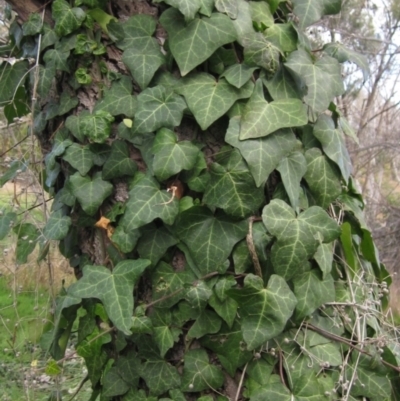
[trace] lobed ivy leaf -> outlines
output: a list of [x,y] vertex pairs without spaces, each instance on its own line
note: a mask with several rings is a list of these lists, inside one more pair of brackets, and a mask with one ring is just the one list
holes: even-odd
[[[111,124],[114,120],[114,117],[109,113],[103,110],[99,110],[91,114],[82,113],[78,118],[77,123],[79,127],[79,132],[92,141],[96,143],[104,143],[111,133]],[[71,130],[75,136],[75,130]]]
[[266,27],[271,27],[274,23],[274,18],[272,14],[268,2],[263,2],[249,1],[251,17],[253,22],[260,30],[264,31]]
[[93,154],[87,145],[80,145],[76,143],[72,143],[71,145],[67,147],[65,152],[62,158],[69,163],[72,167],[79,171],[82,176],[85,176],[90,170],[94,164],[94,158]]
[[46,65],[46,68],[49,68],[57,70],[64,71],[68,73],[70,70],[68,62],[67,62],[70,55],[70,51],[64,51],[53,49],[49,49],[51,50],[47,50],[43,57],[43,59]]
[[303,29],[311,25],[315,22],[319,20],[326,15],[330,15],[339,13],[341,9],[341,0],[293,0],[293,11],[295,15],[299,18],[300,22],[300,29]]
[[245,64],[235,64],[228,67],[220,76],[220,78],[224,77],[228,83],[234,86],[239,89],[243,87],[251,78],[253,74],[257,67],[251,67]]
[[[344,89],[341,73],[341,68],[337,60],[327,56],[316,58],[305,50],[301,49],[290,53],[284,66],[298,79],[303,80],[307,88],[307,92],[304,97],[304,101],[317,113],[321,113],[327,109],[333,97],[339,96],[343,93]],[[305,0],[309,2],[313,0]]]
[[5,212],[1,209],[0,216],[0,241],[4,239],[8,234],[10,230],[17,221],[17,217],[16,213],[12,212]]
[[128,117],[133,117],[136,111],[137,105],[136,97],[132,95],[133,86],[130,78],[123,76],[117,81],[113,83],[110,89],[105,88],[104,93],[104,97],[98,102],[96,104],[93,111],[96,112],[101,110],[109,113],[113,116],[124,115]]
[[344,138],[341,132],[336,128],[332,118],[322,113],[318,118],[314,126],[313,135],[321,142],[324,152],[332,161],[336,163],[339,168],[346,183],[348,182],[351,172],[351,163],[350,156],[347,150]]
[[154,361],[150,360],[143,364],[141,371],[141,375],[145,381],[149,389],[151,389],[151,394],[160,395],[172,389],[179,388],[181,383],[181,379],[175,367],[163,360]]
[[205,390],[209,388],[217,389],[222,386],[224,380],[224,376],[221,370],[217,367],[209,362],[209,358],[207,352],[203,349],[194,349],[187,351],[184,357],[184,365],[181,390],[187,392],[197,392]]
[[44,229],[43,234],[47,239],[52,240],[61,240],[65,238],[68,232],[72,222],[70,217],[66,215],[61,209],[57,211],[52,213],[49,218]]
[[314,253],[314,258],[316,261],[322,273],[324,279],[330,273],[332,269],[333,257],[333,244],[331,243],[321,243],[318,248],[315,254]]
[[112,397],[121,395],[126,393],[130,388],[129,384],[124,381],[121,376],[117,367],[113,366],[107,371],[102,379],[102,383],[103,387],[102,392],[102,396],[107,397]]
[[178,201],[175,197],[170,203],[171,194],[165,190],[160,190],[159,185],[154,178],[146,176],[137,183],[130,192],[130,197],[126,207],[126,211],[123,216],[120,223],[125,229],[127,231],[131,231],[153,221],[154,219],[159,218],[169,225],[173,223],[179,211]]
[[40,33],[43,27],[43,25],[42,16],[38,13],[32,13],[30,14],[29,15],[28,20],[22,24],[22,31],[24,36],[32,36],[36,35]]
[[324,154],[317,148],[311,148],[305,154],[307,162],[307,171],[304,177],[317,204],[323,208],[327,208],[339,195],[341,192],[340,175],[336,167],[329,162]]
[[135,162],[130,158],[129,153],[128,144],[124,141],[117,140],[112,143],[110,155],[104,165],[103,164],[102,177],[103,179],[108,180],[119,177],[126,176],[133,176],[137,170],[137,166]]
[[287,127],[304,126],[308,121],[307,114],[303,103],[297,99],[284,99],[273,101],[269,104],[264,98],[262,81],[259,79],[256,83],[254,91],[245,107],[241,123],[240,140],[264,137],[279,129]]
[[135,230],[126,232],[123,227],[118,226],[115,230],[111,237],[111,241],[117,246],[120,251],[126,254],[130,252],[134,249],[139,238],[141,234],[139,230]]
[[297,303],[296,298],[283,278],[277,275],[272,275],[268,282],[267,288],[264,288],[263,279],[252,274],[248,274],[244,281],[244,287],[241,289],[232,289],[227,291],[228,295],[238,302],[241,319],[241,328],[248,350],[253,350],[262,345],[282,332],[288,320],[291,317]]
[[170,50],[178,65],[182,76],[186,75],[197,66],[206,60],[220,47],[236,40],[236,31],[229,17],[220,13],[213,13],[210,17],[196,18],[191,21],[186,25],[183,16],[174,8],[169,8],[160,16],[160,22],[168,33]]
[[96,174],[92,179],[88,177],[83,177],[78,173],[76,173],[70,177],[70,188],[72,193],[77,199],[81,205],[83,210],[89,215],[92,216],[96,213],[103,202],[113,191],[113,185],[106,181],[102,180],[99,174]]
[[146,267],[150,265],[150,261],[142,259],[136,260],[125,260],[117,264],[112,271],[103,266],[92,266],[88,265],[83,268],[83,277],[78,281],[69,287],[68,294],[75,297],[84,298],[98,298],[103,304],[108,316],[118,330],[120,330],[127,335],[131,334],[130,330],[134,305],[133,296],[133,288]]
[[186,104],[183,98],[161,85],[144,90],[137,96],[138,104],[133,127],[133,133],[137,134],[153,132],[163,127],[172,128],[179,125],[183,116],[183,112],[186,107]]
[[270,95],[274,100],[289,99],[301,99],[302,95],[296,85],[295,81],[287,70],[281,65],[272,78],[267,80],[264,76],[262,79],[264,84],[267,88]]
[[59,37],[66,36],[74,31],[79,28],[82,24],[86,17],[85,12],[81,8],[77,7],[71,8],[68,2],[64,0],[55,0],[52,4],[52,16],[55,22],[54,30]]
[[291,23],[287,23],[285,24],[274,24],[269,27],[265,32],[265,36],[267,40],[277,47],[282,53],[289,53],[293,51],[297,50],[297,41],[298,39],[296,31]]
[[179,214],[177,219],[173,227],[173,231],[182,242],[187,246],[192,257],[202,275],[206,275],[219,269],[229,256],[235,244],[241,240],[247,234],[247,225],[245,221],[235,222],[224,216],[215,216],[208,208],[200,206],[195,206]]
[[234,26],[236,32],[237,38],[238,43],[242,46],[244,46],[245,40],[248,36],[250,36],[254,34],[253,22],[252,21],[250,9],[249,2],[245,0],[237,0],[237,16],[232,22]]
[[51,88],[56,73],[55,69],[51,67],[47,68],[44,67],[40,65],[37,67],[39,68],[38,77],[37,88],[37,92],[40,97],[40,98],[45,99],[49,96],[49,92]]
[[189,141],[178,141],[177,135],[172,131],[166,128],[162,128],[157,133],[154,140],[152,149],[154,154],[153,167],[153,171],[158,180],[163,181],[183,170],[190,170],[195,166],[200,150],[196,145]]
[[13,229],[14,233],[17,234],[16,255],[16,260],[17,264],[23,264],[27,262],[28,257],[34,250],[39,239],[40,233],[38,229],[34,224],[30,223],[23,223],[16,225]]
[[164,3],[168,4],[176,9],[177,9],[189,20],[190,20],[194,19],[198,11],[200,10],[201,6],[201,0],[154,0],[155,3],[166,2]]
[[190,338],[194,338],[198,339],[202,337],[207,334],[214,334],[219,332],[221,327],[222,322],[219,316],[214,312],[210,310],[206,309],[200,313],[200,315],[193,324],[186,335]]
[[257,188],[253,178],[244,160],[237,149],[235,149],[218,159],[218,163],[211,164],[210,169],[210,181],[204,195],[203,200],[207,205],[221,208],[229,215],[236,217],[243,218],[248,216],[256,211],[264,201],[264,187]]
[[6,62],[2,63],[0,66],[0,73],[2,89],[0,92],[0,106],[4,106],[8,102],[13,99],[16,90],[21,83],[23,83],[23,79],[25,75],[28,70],[28,62],[24,60],[23,61],[19,61],[12,65]]
[[221,13],[227,14],[230,18],[234,20],[237,18],[238,14],[238,4],[237,0],[216,0],[215,3],[215,8]]

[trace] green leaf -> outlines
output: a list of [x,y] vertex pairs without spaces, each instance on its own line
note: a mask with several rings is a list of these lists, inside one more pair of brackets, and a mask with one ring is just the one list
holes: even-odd
[[262,67],[269,72],[275,72],[279,66],[280,50],[262,34],[257,32],[250,35],[250,34],[243,38],[244,50],[244,60],[246,64],[253,66],[257,66]]
[[[101,110],[95,112],[92,114],[81,113],[81,115],[77,117],[78,119],[77,123],[79,124],[79,132],[81,133],[92,141],[96,143],[104,143],[111,133],[111,124],[114,120],[114,117],[109,113],[105,111]],[[71,129],[71,130],[75,136],[75,133],[67,124],[67,128]]]
[[135,96],[132,95],[133,88],[131,79],[123,75],[119,80],[113,83],[110,89],[105,88],[104,93],[104,98],[97,102],[94,108],[94,113],[101,110],[109,113],[113,116],[124,115],[128,117],[133,117],[137,107],[137,102]]
[[138,260],[126,260],[118,263],[112,272],[103,266],[85,266],[83,269],[83,277],[69,288],[68,294],[76,297],[85,298],[98,298],[103,304],[106,310],[108,316],[117,329],[128,335],[131,334],[130,330],[133,312],[133,289],[136,283],[145,269],[151,263],[147,260],[140,259]]
[[190,20],[194,19],[198,11],[200,10],[201,6],[201,0],[154,0],[155,3],[165,2],[166,3],[178,10],[189,20]]
[[102,386],[103,384],[102,393],[102,397],[111,397],[118,396],[124,394],[128,391],[130,387],[121,377],[117,368],[112,366],[104,376],[102,380]]
[[82,176],[85,176],[90,170],[94,164],[94,160],[93,154],[90,150],[88,146],[82,146],[76,143],[72,143],[66,150],[62,158],[69,163],[72,167],[79,171]]
[[288,53],[297,50],[297,41],[298,39],[296,31],[290,23],[284,24],[280,23],[278,24],[274,24],[265,31],[265,35],[266,39],[276,46],[281,52]]
[[[304,100],[316,113],[320,113],[326,110],[334,97],[339,96],[344,92],[344,88],[341,73],[341,68],[339,63],[331,57],[327,56],[316,58],[304,50],[300,49],[291,53],[287,59],[285,66],[293,74],[295,79],[299,79],[305,82],[307,90]],[[313,0],[305,0],[309,2]]]
[[0,67],[0,81],[2,90],[0,92],[0,106],[2,106],[6,103],[13,99],[16,90],[23,82],[24,77],[28,70],[28,62],[24,60],[25,61],[19,61],[12,65],[8,63],[4,62]]
[[119,26],[121,26],[123,32],[122,36],[122,40],[118,42],[118,47],[123,50],[125,50],[132,46],[138,39],[142,38],[151,37],[154,33],[156,29],[157,23],[155,19],[149,15],[144,14],[132,15],[126,22]]
[[300,19],[300,29],[304,30],[303,29],[311,25],[315,22],[319,21],[323,16],[328,15],[336,14],[340,12],[342,3],[341,0],[293,0],[294,9],[293,10],[294,14]]
[[60,240],[65,238],[68,232],[69,228],[71,224],[71,219],[68,215],[67,217],[61,209],[57,211],[52,213],[44,229],[43,234],[47,239],[54,240]]
[[190,338],[194,338],[198,339],[202,337],[207,334],[211,334],[218,333],[221,327],[222,322],[219,316],[214,312],[206,309],[202,311],[200,315],[190,329],[186,335]]
[[169,390],[180,387],[181,380],[179,375],[175,367],[164,361],[147,361],[142,367],[141,371],[141,375],[145,381],[149,389],[151,389],[151,394],[157,395],[161,395]]
[[220,47],[236,40],[236,32],[230,18],[223,14],[219,13],[213,13],[210,18],[205,17],[201,18],[195,18],[186,25],[183,16],[175,8],[170,8],[164,12],[160,18],[160,22],[168,32],[170,49],[179,67],[182,76],[184,76],[200,64],[206,60]]
[[240,45],[244,46],[245,39],[249,36],[253,35],[255,31],[254,32],[253,24],[251,16],[250,7],[248,1],[242,0],[237,0],[238,9],[237,16],[232,22],[236,31],[237,36],[237,40]]
[[16,260],[17,264],[23,264],[27,262],[28,256],[32,253],[35,248],[40,235],[38,228],[34,225],[30,223],[21,223],[13,228],[13,230],[18,236],[16,247]]
[[6,171],[0,178],[0,187],[1,187],[6,183],[11,180],[12,180],[19,174],[25,171],[27,167],[27,164],[21,160],[14,160]]
[[240,134],[240,140],[246,139],[264,137],[281,128],[301,126],[307,124],[308,120],[306,110],[302,102],[297,99],[284,99],[278,100],[268,103],[264,98],[262,81],[258,79],[253,93],[246,105],[242,118]]
[[313,131],[314,136],[321,142],[324,152],[332,161],[336,163],[339,168],[346,183],[347,183],[351,173],[351,163],[350,156],[347,150],[344,138],[341,132],[336,128],[332,118],[322,113],[318,118]]
[[29,101],[27,97],[27,92],[24,86],[19,86],[16,91],[13,98],[12,102],[6,105],[3,110],[5,116],[9,124],[13,123],[15,118],[18,118],[29,115],[30,111]]
[[172,131],[166,128],[162,128],[157,133],[153,145],[154,160],[153,163],[153,172],[159,181],[163,181],[183,170],[190,170],[195,166],[200,149],[197,146],[189,141],[178,141],[177,135]]
[[42,99],[46,99],[49,95],[50,90],[56,73],[54,68],[46,68],[40,65],[38,68],[39,68],[38,80],[37,87],[37,92],[40,98]]
[[220,13],[224,13],[228,15],[233,20],[237,18],[238,14],[238,4],[237,0],[216,0],[215,3],[215,7]]
[[233,222],[225,216],[214,216],[212,212],[207,208],[199,206],[195,206],[179,214],[178,218],[174,225],[173,230],[180,240],[187,246],[192,257],[202,275],[205,275],[215,271],[223,264],[230,254],[234,245],[242,239],[247,234],[247,225],[245,221],[237,222]]
[[93,179],[87,177],[83,177],[78,173],[76,173],[70,177],[70,186],[72,194],[77,198],[83,209],[88,215],[92,216],[96,213],[103,202],[113,191],[113,185],[110,183],[101,179],[100,175],[96,174]]
[[126,176],[133,176],[137,170],[137,166],[135,162],[130,158],[128,146],[125,141],[115,140],[112,144],[111,149],[111,153],[109,157],[103,166],[102,175],[103,179],[108,180],[119,177]]
[[326,244],[322,243],[321,243],[318,248],[315,254],[314,253],[314,258],[318,264],[319,267],[323,275],[324,280],[329,273],[330,273],[332,269],[333,257],[333,247],[331,243]]
[[240,123],[240,118],[231,118],[228,129],[225,137],[225,141],[239,150],[246,161],[256,183],[257,187],[262,186],[266,181],[271,173],[279,164],[281,160],[287,156],[296,145],[296,139],[293,133],[288,130],[283,130],[275,132],[263,138],[253,139],[249,139],[242,141],[239,140]]
[[341,43],[336,42],[324,44],[323,51],[330,56],[336,59],[341,63],[347,62],[352,62],[356,64],[362,70],[364,81],[367,80],[370,74],[370,70],[368,61],[367,57],[363,55],[345,47]]
[[304,156],[301,152],[295,151],[288,155],[286,158],[282,159],[277,167],[277,171],[280,172],[282,181],[288,196],[291,204],[294,209],[298,207],[300,191],[300,182],[302,178],[306,172],[307,168],[307,164],[306,160]]
[[56,376],[60,374],[61,372],[61,368],[57,363],[55,360],[51,360],[47,362],[45,369],[45,373],[50,376]]
[[52,4],[52,16],[55,21],[55,25],[54,29],[59,37],[66,36],[74,31],[81,26],[86,17],[85,13],[82,9],[77,7],[71,8],[68,2],[64,0],[55,0]]
[[222,300],[214,294],[210,298],[208,302],[209,304],[226,323],[230,327],[232,327],[234,320],[236,316],[238,306],[237,302],[230,298],[226,298],[225,300]]
[[179,93],[185,96],[189,108],[194,115],[202,130],[206,130],[209,126],[230,109],[236,100],[250,97],[254,85],[250,82],[240,89],[231,86],[225,79],[221,79],[217,82],[214,77],[206,73],[198,73],[190,76],[182,80],[182,84],[179,89]]
[[2,209],[0,212],[0,241],[4,239],[8,234],[10,230],[16,222],[17,221],[17,217],[16,213],[12,212],[7,212],[5,213]]
[[210,206],[218,207],[222,209],[229,215],[242,218],[246,217],[255,212],[262,204],[264,200],[264,187],[257,188],[253,178],[246,164],[240,154],[236,149],[219,158],[217,163],[213,163],[210,167],[210,181],[203,198],[203,202]]
[[222,371],[212,364],[209,363],[209,358],[207,352],[203,349],[194,349],[189,351],[185,354],[184,361],[184,365],[182,381],[182,390],[186,392],[197,392],[209,389],[210,388],[217,389],[223,385],[224,377]]
[[274,100],[289,99],[301,99],[302,96],[296,85],[296,84],[289,72],[282,66],[277,70],[273,78],[268,80],[264,78],[262,78],[264,84],[268,90],[269,94]]
[[204,310],[207,305],[208,301],[212,294],[212,291],[204,281],[195,281],[190,288],[186,292],[185,298],[191,306],[191,307],[195,312],[197,314],[204,311]]
[[283,201],[275,199],[271,201],[268,205],[264,207],[262,217],[267,230],[273,235],[277,237],[277,242],[273,245],[271,257],[275,272],[288,280],[296,274],[301,272],[309,258],[314,255],[317,250],[319,243],[317,237],[321,235],[325,243],[331,242],[340,235],[340,229],[336,222],[330,218],[328,214],[320,207],[314,206],[307,209],[296,218],[295,212]]
[[179,125],[183,116],[183,111],[186,107],[186,103],[182,97],[176,94],[169,89],[164,88],[162,85],[158,85],[158,86],[144,90],[137,96],[138,106],[135,116],[133,131],[135,133],[146,133],[153,132],[163,127],[172,128]]
[[245,64],[235,64],[228,67],[220,76],[220,78],[224,77],[228,83],[234,86],[239,89],[245,85],[251,78],[253,74],[257,67],[250,67]]
[[335,291],[333,277],[329,274],[325,279],[321,280],[317,271],[312,269],[311,271],[305,272],[295,278],[294,283],[294,293],[298,301],[296,308],[296,316],[299,320],[311,314],[319,307],[327,302],[331,302],[335,301]]
[[259,277],[249,274],[244,281],[244,288],[228,290],[228,294],[238,302],[241,319],[241,328],[243,336],[249,350],[255,349],[282,332],[289,318],[291,317],[297,302],[296,298],[283,278],[276,275],[272,275],[268,282],[267,288],[264,288],[263,280]]
[[43,59],[46,64],[46,68],[50,68],[67,72],[68,74],[70,71],[69,66],[67,61],[70,55],[70,51],[64,51],[53,49],[51,49],[45,52]]
[[42,29],[43,25],[42,16],[38,13],[30,13],[27,21],[23,23],[22,27],[23,35],[26,36],[30,36],[28,35],[34,36],[40,33]]
[[116,245],[120,251],[126,254],[130,252],[134,249],[139,238],[140,234],[139,230],[135,230],[127,232],[119,225],[115,230],[111,237],[112,242]]
[[317,204],[326,209],[339,195],[342,191],[340,181],[340,175],[336,167],[329,162],[324,154],[317,148],[311,148],[305,154],[307,162],[307,171],[304,177]]
[[167,224],[172,225],[179,211],[178,201],[175,197],[170,203],[171,194],[165,190],[160,190],[159,185],[156,180],[150,177],[144,177],[134,186],[130,193],[130,197],[127,206],[126,211],[121,220],[120,224],[124,227],[126,231],[131,231],[153,221],[155,218],[160,218]]
[[265,30],[265,27],[271,27],[274,23],[274,18],[272,14],[269,5],[265,2],[249,1],[251,17],[253,22],[263,31]]

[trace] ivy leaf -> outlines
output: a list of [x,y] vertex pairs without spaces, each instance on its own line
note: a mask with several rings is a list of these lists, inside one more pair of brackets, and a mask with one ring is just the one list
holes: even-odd
[[339,168],[346,183],[347,183],[351,173],[351,163],[350,156],[347,150],[344,138],[341,132],[336,128],[332,118],[322,113],[318,118],[313,131],[314,136],[321,142],[324,152],[330,159],[336,163]]
[[127,143],[124,141],[117,140],[112,143],[111,149],[111,153],[109,157],[105,163],[103,167],[102,174],[103,179],[108,180],[119,177],[126,176],[133,176],[137,170],[137,166],[135,162],[129,157],[129,151]]
[[274,199],[263,210],[262,216],[264,224],[269,232],[273,235],[277,237],[277,241],[272,248],[271,258],[276,273],[288,280],[296,274],[304,266],[307,261],[316,251],[319,245],[318,236],[322,235],[323,241],[327,243],[331,242],[340,235],[340,229],[336,222],[330,218],[328,214],[320,207],[314,206],[307,209],[296,218],[295,212],[282,200]]
[[47,239],[54,240],[61,240],[65,238],[68,232],[69,228],[71,224],[71,219],[68,215],[67,217],[61,209],[57,211],[52,213],[49,218],[44,229],[43,234]]
[[25,171],[27,167],[27,164],[21,160],[14,160],[6,171],[0,178],[0,187],[1,187],[6,183],[11,180],[12,180],[19,174]]
[[166,3],[178,10],[189,20],[190,20],[194,19],[198,11],[200,10],[201,6],[201,0],[154,0],[155,3],[165,2]]
[[268,90],[270,95],[274,100],[289,99],[301,99],[302,95],[298,89],[294,80],[288,71],[282,66],[277,70],[273,78],[268,80],[264,78],[262,78],[264,84]]
[[205,282],[201,280],[202,281],[195,281],[187,292],[185,296],[186,299],[197,314],[198,313],[203,312],[207,305],[208,301],[212,294],[212,291]]
[[298,37],[296,31],[291,23],[285,24],[274,24],[267,29],[265,33],[266,39],[275,45],[281,52],[288,53],[297,50],[297,43]]
[[249,1],[251,17],[254,24],[255,23],[257,27],[261,28],[263,30],[267,27],[274,25],[274,18],[272,14],[268,3],[264,2]]
[[202,337],[207,334],[211,334],[218,333],[221,327],[222,322],[218,315],[214,312],[210,310],[204,309],[200,315],[190,329],[186,335],[190,338],[194,338],[198,339]]
[[145,363],[142,367],[141,371],[141,375],[145,381],[152,394],[156,395],[160,395],[172,389],[180,387],[181,381],[180,377],[175,367],[164,361],[154,361],[150,360]]
[[307,125],[308,119],[305,107],[301,101],[297,99],[284,99],[278,100],[268,103],[264,98],[262,81],[259,79],[256,83],[253,93],[245,107],[244,113],[242,117],[240,136],[241,140],[246,139],[264,137],[281,128]]
[[330,15],[339,13],[341,9],[341,0],[293,0],[294,9],[293,10],[294,14],[300,19],[300,29],[304,29],[320,19],[325,15]]
[[28,256],[32,253],[35,248],[40,235],[38,228],[34,225],[30,223],[21,223],[13,228],[13,230],[18,236],[16,248],[16,262],[19,264],[23,264],[27,262]]
[[110,183],[101,179],[100,175],[96,174],[93,179],[87,177],[83,177],[78,173],[76,173],[70,177],[70,186],[72,194],[77,198],[83,209],[88,215],[92,216],[96,213],[103,202],[113,191],[113,185]]
[[194,349],[189,351],[185,354],[184,361],[184,365],[182,381],[182,390],[186,392],[199,392],[210,388],[217,389],[223,385],[224,377],[222,371],[212,364],[209,363],[209,358],[207,352],[203,349]]
[[138,105],[133,128],[133,133],[146,133],[153,132],[163,127],[172,128],[180,124],[186,104],[183,98],[159,84],[158,86],[144,90],[137,96]]
[[110,368],[105,374],[102,380],[102,386],[103,384],[102,393],[102,397],[112,397],[124,394],[128,391],[130,387],[122,378],[119,373],[118,369],[115,366]]
[[269,72],[275,72],[279,66],[280,50],[262,34],[258,32],[247,36],[243,39],[244,49],[244,59],[246,64],[253,66],[257,66],[262,67]]
[[90,150],[88,146],[82,146],[76,143],[72,143],[66,150],[64,156],[63,154],[63,159],[69,163],[72,167],[79,171],[80,175],[84,176],[88,173],[94,164],[94,159],[93,154]]
[[41,32],[43,25],[42,16],[38,13],[31,13],[27,21],[23,23],[22,27],[22,31],[24,36],[29,36],[29,35],[33,36],[38,34]]
[[0,66],[0,81],[2,86],[2,90],[0,92],[0,106],[4,106],[4,104],[13,99],[14,94],[19,85],[21,84],[26,73],[28,69],[28,61],[19,61],[12,65],[6,62]]
[[225,79],[221,79],[217,82],[214,77],[206,73],[198,73],[190,76],[182,80],[182,84],[178,90],[185,98],[191,111],[202,129],[205,130],[220,117],[226,113],[238,99],[246,98],[250,97],[254,85],[250,82],[240,89],[231,86]]
[[118,330],[120,330],[127,335],[131,334],[130,330],[133,312],[133,289],[136,283],[143,272],[150,263],[148,260],[138,259],[140,260],[126,260],[118,263],[112,272],[103,266],[92,266],[88,265],[83,268],[83,277],[69,288],[68,293],[69,295],[81,298],[98,298],[103,304],[108,316]]
[[311,192],[316,201],[322,208],[326,208],[338,197],[341,192],[340,176],[336,167],[329,162],[324,154],[317,148],[311,148],[305,154],[307,162],[307,171],[304,177],[308,184]]
[[168,32],[170,49],[179,67],[182,76],[186,75],[197,66],[206,60],[220,47],[236,40],[236,31],[229,17],[220,13],[213,13],[210,18],[205,17],[201,18],[195,18],[186,25],[183,16],[175,8],[170,8],[164,12],[160,18],[160,22]]
[[135,96],[132,95],[132,80],[125,76],[122,76],[119,80],[113,83],[110,89],[105,88],[104,93],[104,98],[97,102],[94,108],[94,113],[101,110],[109,113],[113,116],[122,115],[129,117],[133,117],[137,107],[137,102]]
[[67,62],[68,59],[70,55],[70,51],[64,51],[53,49],[51,49],[46,51],[44,55],[43,59],[46,64],[46,68],[55,68],[53,69],[64,71],[68,73],[70,72],[69,66]]
[[345,47],[341,43],[336,42],[332,43],[324,44],[323,51],[330,56],[336,59],[341,63],[348,62],[352,62],[356,64],[362,71],[364,79],[364,81],[368,79],[370,71],[368,60],[365,56]]
[[111,133],[111,124],[114,120],[114,117],[109,113],[105,111],[100,110],[95,112],[92,114],[81,113],[81,114],[78,118],[79,130],[81,133],[92,141],[96,143],[104,143]]
[[135,230],[127,232],[119,225],[115,230],[111,237],[111,241],[116,245],[120,251],[126,254],[130,252],[134,249],[139,238],[141,234],[139,230]]
[[55,74],[56,73],[54,68],[46,68],[40,65],[39,66],[39,76],[37,86],[37,92],[41,99],[46,99],[48,95],[49,97],[49,92],[51,88]]
[[314,258],[318,264],[319,267],[323,275],[323,280],[330,273],[332,269],[333,257],[333,247],[331,243],[326,244],[322,243],[321,243],[318,248],[315,254],[314,253]]
[[303,273],[294,279],[294,293],[298,301],[296,308],[296,316],[299,320],[311,314],[319,307],[327,302],[331,302],[335,301],[335,291],[334,282],[332,276],[328,275],[325,279],[321,280],[316,270],[312,270]]
[[183,170],[190,170],[195,166],[200,149],[197,146],[189,141],[182,141],[178,142],[178,138],[174,132],[166,128],[162,128],[157,133],[153,145],[154,160],[153,161],[153,171],[158,180],[163,181]]
[[240,122],[240,118],[231,118],[228,129],[225,137],[225,141],[232,146],[236,147],[240,152],[247,163],[258,188],[266,182],[271,172],[279,165],[281,160],[287,156],[296,145],[296,139],[293,133],[289,130],[281,130],[262,138],[254,139],[248,139],[244,141],[239,141]]
[[290,154],[285,158],[281,160],[277,168],[278,171],[280,172],[282,181],[293,208],[296,209],[298,206],[300,191],[300,182],[302,178],[306,172],[307,168],[307,164],[306,160],[304,156],[301,152],[295,151]]
[[247,225],[245,221],[239,222],[233,222],[225,216],[215,216],[207,207],[195,206],[179,214],[178,218],[174,225],[173,230],[180,240],[187,246],[192,257],[202,275],[205,275],[215,271],[223,264],[230,254],[234,245],[242,239],[247,233]]
[[238,4],[237,0],[216,0],[215,3],[215,7],[220,13],[224,13],[228,15],[231,19],[236,19],[238,14]]
[[121,26],[123,32],[121,36],[122,40],[118,42],[118,47],[123,50],[125,50],[135,44],[133,43],[139,39],[137,38],[150,37],[154,34],[156,29],[157,23],[155,19],[149,15],[143,14],[132,15],[126,22],[124,22]]
[[66,36],[74,31],[81,26],[86,17],[85,13],[82,9],[77,7],[71,8],[67,1],[63,0],[55,0],[52,4],[52,16],[55,21],[55,25],[54,29],[58,36],[62,37]]
[[124,227],[126,231],[131,231],[153,221],[155,218],[160,218],[167,224],[172,225],[179,211],[178,202],[176,198],[169,202],[171,198],[171,194],[165,190],[160,190],[159,185],[156,180],[150,177],[144,177],[134,186],[130,193],[130,197],[126,207],[126,211],[121,220],[120,224]]
[[[328,56],[324,56],[316,59],[305,50],[301,49],[291,53],[288,57],[285,66],[293,74],[295,79],[303,80],[307,88],[307,92],[304,98],[305,103],[309,105],[316,113],[320,113],[326,110],[334,97],[339,96],[344,92],[344,88],[341,73],[341,68],[336,59]],[[313,0],[305,0],[309,2]]]
[[237,0],[238,9],[237,16],[232,22],[236,31],[238,43],[243,46],[246,38],[254,34],[253,22],[252,21],[250,9],[249,2],[245,0]]
[[10,212],[4,213],[2,209],[0,215],[0,241],[2,240],[6,237],[10,230],[16,222],[17,221],[17,217],[16,213],[12,212]]
[[235,149],[219,159],[219,163],[213,163],[210,168],[210,181],[203,198],[203,202],[210,206],[218,207],[222,209],[229,215],[242,218],[246,217],[254,212],[260,207],[264,200],[264,187],[257,188],[253,178],[246,164],[240,154],[238,150]]
[[263,280],[259,277],[249,274],[244,281],[244,288],[228,290],[228,294],[238,302],[241,319],[241,329],[248,349],[252,350],[262,345],[282,332],[287,322],[291,316],[297,303],[296,298],[283,278],[276,275],[272,275],[268,282],[267,288],[264,288]]
[[239,89],[245,85],[249,81],[257,67],[250,67],[245,64],[235,64],[228,67],[220,76],[220,78],[224,77],[228,83],[234,86]]
[[160,310],[156,308],[151,315],[151,318],[153,325],[154,340],[160,350],[160,354],[161,358],[164,358],[167,351],[173,347],[175,341],[177,341],[181,332],[181,330],[175,328],[172,324],[172,317],[170,311],[164,309]]

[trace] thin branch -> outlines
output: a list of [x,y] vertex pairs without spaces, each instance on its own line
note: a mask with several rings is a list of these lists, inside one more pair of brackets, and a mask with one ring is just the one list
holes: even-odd
[[253,262],[256,274],[261,278],[262,278],[262,271],[258,256],[255,247],[253,239],[253,229],[252,231],[254,221],[258,221],[260,219],[257,217],[251,217],[249,220],[249,230],[247,235],[246,238],[247,245]]

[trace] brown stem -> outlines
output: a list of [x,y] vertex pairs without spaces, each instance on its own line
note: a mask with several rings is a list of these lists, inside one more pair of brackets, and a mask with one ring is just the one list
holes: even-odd
[[252,260],[254,265],[255,271],[258,276],[262,278],[262,272],[261,267],[255,247],[253,239],[253,235],[252,230],[254,221],[258,221],[260,219],[257,217],[251,217],[249,220],[249,229],[248,233],[246,237],[246,240]]

